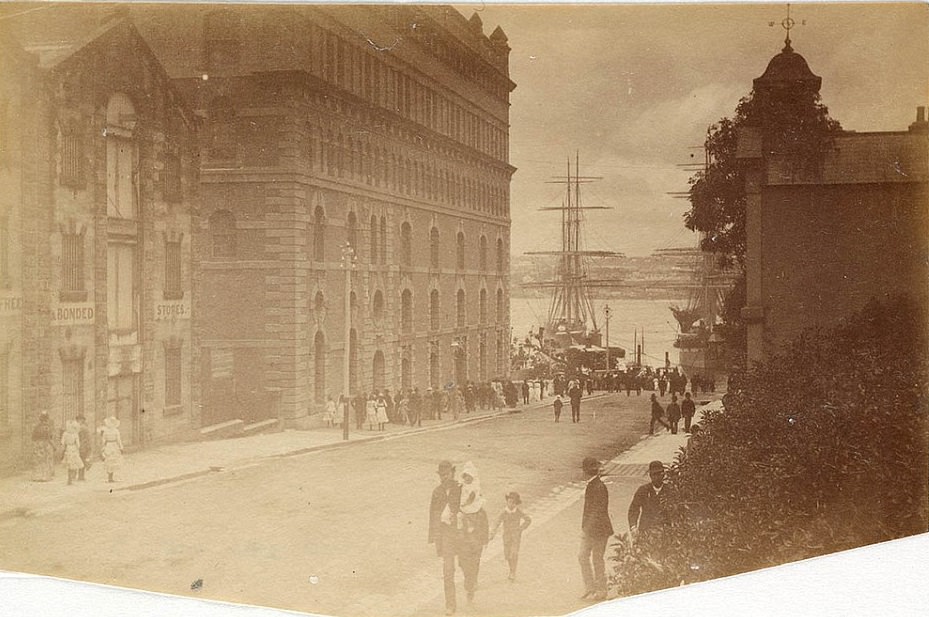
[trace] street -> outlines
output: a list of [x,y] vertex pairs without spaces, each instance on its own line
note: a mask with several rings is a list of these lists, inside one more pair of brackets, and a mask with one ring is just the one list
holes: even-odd
[[[334,615],[426,615],[442,613],[440,563],[427,540],[429,496],[437,481],[436,464],[445,457],[460,466],[471,459],[479,470],[491,521],[504,508],[503,493],[510,488],[520,491],[526,511],[535,519],[524,541],[519,579],[508,588],[498,538],[486,548],[476,603],[461,612],[523,615],[568,612],[586,605],[577,599],[581,584],[575,558],[580,512],[576,499],[563,498],[582,489],[579,461],[587,455],[609,460],[636,442],[647,428],[648,398],[616,394],[584,399],[580,424],[572,424],[568,407],[556,425],[549,406],[475,422],[338,449],[270,459],[252,465],[149,489],[83,496],[71,505],[37,517],[17,519],[4,526],[0,535],[1,568],[170,593]],[[565,583],[554,588],[534,583],[541,561],[557,555],[558,575]],[[610,504],[615,524],[624,520],[626,503]]]

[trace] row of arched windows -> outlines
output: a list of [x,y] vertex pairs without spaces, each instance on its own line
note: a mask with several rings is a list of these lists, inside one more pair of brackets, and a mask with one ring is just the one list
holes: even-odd
[[[234,258],[236,254],[236,225],[234,216],[227,210],[217,210],[210,216],[211,256],[217,258]],[[370,263],[387,264],[386,238],[387,228],[386,217],[373,215],[370,219],[370,238],[369,255]],[[318,206],[314,210],[313,227],[313,260],[317,262],[326,261],[326,219],[322,207]],[[411,224],[405,220],[400,226],[399,265],[408,267],[413,265],[413,254],[414,238]],[[437,269],[441,266],[440,259],[441,255],[440,234],[437,227],[432,227],[429,236],[430,268]],[[346,239],[356,251],[356,256],[360,256],[357,215],[349,211],[346,221]],[[456,269],[466,269],[466,235],[460,230],[456,235]],[[485,272],[488,268],[488,239],[482,233],[478,243],[478,269]],[[503,272],[506,267],[504,242],[502,238],[496,238],[496,272]]]
[[[313,379],[314,401],[318,404],[323,404],[330,393],[327,389],[327,372],[328,350],[326,338],[322,331],[318,331],[314,337],[313,352]],[[357,332],[353,328],[350,332],[349,382],[349,390],[353,395],[366,387],[359,383],[359,365],[357,337]],[[372,381],[371,385],[372,391],[383,391],[386,386],[385,356],[382,350],[376,350],[371,358],[372,368]]]

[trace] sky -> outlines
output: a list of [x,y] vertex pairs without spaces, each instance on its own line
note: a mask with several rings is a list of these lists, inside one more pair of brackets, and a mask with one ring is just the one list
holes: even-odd
[[[510,78],[518,85],[511,95],[510,162],[517,168],[511,184],[511,253],[560,248],[560,217],[557,212],[536,212],[541,207],[561,205],[564,187],[546,183],[552,176],[565,175],[567,160],[579,156],[582,174],[604,178],[582,188],[581,204],[611,206],[611,210],[586,212],[587,248],[619,251],[629,255],[646,255],[659,248],[696,245],[696,236],[683,227],[682,217],[690,202],[667,194],[687,190],[691,172],[680,165],[703,160],[702,144],[709,125],[733,113],[740,98],[750,93],[753,81],[784,46],[786,4],[576,5],[458,4],[454,6],[467,17],[478,10],[488,35],[499,24],[510,39]],[[822,77],[822,101],[844,128],[859,131],[905,130],[916,118],[916,106],[929,104],[929,7],[925,4],[792,4],[790,8],[796,24],[790,34],[794,50],[804,56],[813,72]]]

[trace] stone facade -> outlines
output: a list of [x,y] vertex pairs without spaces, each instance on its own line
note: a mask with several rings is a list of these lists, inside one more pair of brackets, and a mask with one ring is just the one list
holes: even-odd
[[[314,421],[328,396],[338,397],[347,386],[351,394],[489,378],[507,374],[509,341],[509,180],[514,170],[508,163],[508,47],[502,30],[485,37],[479,19],[468,20],[448,7],[197,7],[137,13],[141,30],[190,102],[207,121],[202,142],[202,219],[197,231],[203,286],[195,322],[204,347],[201,364],[204,424],[279,418],[287,425],[302,426]],[[355,253],[349,297],[350,326],[345,328],[346,287],[341,248],[349,241]],[[346,361],[346,338],[354,342]]]
[[20,132],[20,151],[12,154],[16,162],[2,178],[2,194],[9,204],[11,290],[22,298],[17,322],[2,335],[15,337],[4,395],[10,401],[9,448],[3,448],[5,467],[22,461],[29,450],[29,433],[39,411],[48,410],[56,427],[82,414],[93,429],[108,415],[118,416],[124,443],[129,447],[184,434],[199,426],[198,376],[199,351],[192,325],[198,274],[192,266],[198,197],[196,122],[177,89],[131,23],[113,20],[101,26],[78,44],[28,45],[22,57],[35,59],[28,71],[31,87],[3,95],[20,109],[12,123],[8,108],[2,132]]

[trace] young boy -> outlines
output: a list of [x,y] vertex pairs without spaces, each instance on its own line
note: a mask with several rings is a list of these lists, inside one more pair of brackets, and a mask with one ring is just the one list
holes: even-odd
[[499,516],[491,534],[491,539],[495,536],[497,529],[503,524],[503,533],[504,555],[509,567],[508,581],[513,582],[515,578],[522,532],[531,524],[531,518],[520,509],[521,498],[518,492],[511,491],[506,494],[506,506]]

